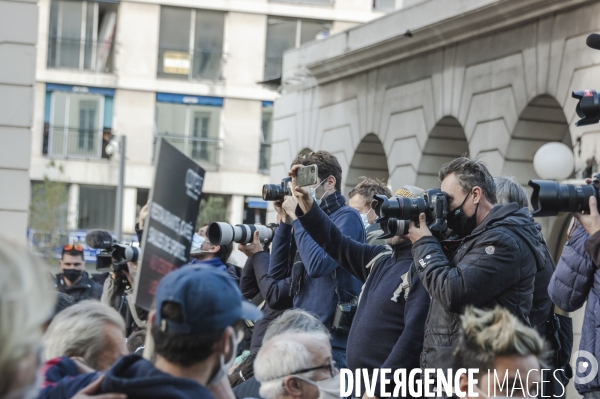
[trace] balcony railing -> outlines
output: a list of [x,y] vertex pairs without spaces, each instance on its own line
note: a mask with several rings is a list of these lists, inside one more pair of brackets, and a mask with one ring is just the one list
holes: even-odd
[[102,158],[103,140],[103,129],[83,129],[64,127],[48,126],[48,142],[43,151],[50,157],[61,158],[90,159],[98,159]]
[[218,81],[222,79],[223,52],[219,51],[207,51],[201,50],[189,51],[188,49],[166,48],[159,48],[158,63],[158,77],[178,78],[186,80],[203,80]]
[[373,3],[373,7],[375,10],[382,11],[391,11],[395,9],[395,0],[374,0]]
[[110,40],[85,40],[57,37],[50,37],[48,41],[48,55],[47,64],[48,68],[58,68],[73,69],[93,71],[101,73],[112,73],[114,70],[114,52],[113,50],[114,42]]
[[218,156],[222,140],[218,139],[204,138],[200,138],[185,136],[180,136],[163,134],[155,136],[155,146],[160,138],[164,138],[171,144],[183,153],[201,165],[210,169],[215,169],[218,165]]
[[287,3],[300,4],[321,5],[329,6],[334,4],[334,0],[268,0],[271,2]]

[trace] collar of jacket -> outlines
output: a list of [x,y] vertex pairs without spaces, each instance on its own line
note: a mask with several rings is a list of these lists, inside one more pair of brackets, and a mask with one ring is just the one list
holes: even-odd
[[346,200],[340,191],[336,190],[331,194],[329,195],[321,202],[320,207],[328,216],[330,216],[346,204]]
[[75,289],[84,289],[91,288],[90,276],[89,276],[88,272],[84,270],[80,281],[74,285],[68,286],[64,283],[63,274],[63,273],[58,274],[56,278],[55,287],[59,284],[68,290]]
[[399,261],[405,259],[413,259],[412,252],[412,243],[410,242],[406,242],[408,243],[403,243],[392,247],[392,255],[395,261]]

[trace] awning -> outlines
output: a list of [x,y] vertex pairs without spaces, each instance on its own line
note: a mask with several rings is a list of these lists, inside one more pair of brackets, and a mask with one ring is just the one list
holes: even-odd
[[248,208],[261,209],[267,209],[268,205],[268,202],[259,197],[248,197],[246,201],[247,203]]

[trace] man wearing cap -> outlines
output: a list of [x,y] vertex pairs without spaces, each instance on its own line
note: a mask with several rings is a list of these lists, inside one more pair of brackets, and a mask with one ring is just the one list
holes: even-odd
[[85,271],[85,261],[82,247],[78,245],[72,245],[70,244],[63,247],[59,266],[62,272],[56,275],[55,283],[55,287],[57,291],[68,295],[74,298],[76,302],[89,299],[100,300],[103,291],[103,287],[91,278],[89,274]]
[[[306,189],[297,187],[294,193],[298,201],[298,219],[306,232],[343,268],[358,278],[364,285],[348,338],[347,355],[348,368],[373,370],[378,368],[401,369],[411,370],[419,367],[419,356],[423,346],[424,328],[430,302],[430,298],[412,264],[411,242],[406,236],[389,238],[385,241],[393,250],[384,245],[371,245],[355,241],[341,232],[315,203]],[[396,194],[414,198],[423,196],[423,190],[415,187],[406,186]],[[375,397],[381,397],[381,386],[377,380],[375,391]],[[393,382],[384,389],[389,393],[393,392],[394,387]],[[293,175],[297,168],[292,168]]]
[[[210,399],[214,397],[207,386],[221,381],[233,363],[240,338],[241,326],[244,319],[257,320],[262,316],[260,310],[250,303],[243,301],[240,291],[229,276],[224,272],[205,265],[189,265],[174,271],[165,276],[158,285],[155,296],[156,310],[151,311],[148,318],[155,347],[155,364],[151,363],[135,354],[126,356],[117,361],[104,375],[97,394],[107,393],[126,394],[128,399],[155,398]],[[43,391],[41,398],[63,398],[72,397],[98,377],[97,372],[78,376],[71,380],[63,379],[51,389]]]

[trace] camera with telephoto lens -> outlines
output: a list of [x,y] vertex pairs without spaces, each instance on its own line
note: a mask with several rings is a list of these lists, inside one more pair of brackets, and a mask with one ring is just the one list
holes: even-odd
[[600,97],[595,90],[572,91],[572,97],[579,100],[576,109],[576,113],[581,119],[575,123],[576,127],[594,124],[600,122]]
[[289,184],[292,180],[290,176],[281,180],[281,184],[264,184],[262,191],[262,196],[263,200],[268,201],[283,201],[286,196],[291,196],[292,194],[289,188]]
[[[533,188],[533,192],[531,196],[531,204],[533,208],[532,216],[555,216],[559,213],[564,212],[579,212],[583,211],[589,214],[589,197],[594,196],[598,200],[600,191],[600,173],[593,177],[592,185],[584,185],[560,184],[556,181],[538,180],[530,180],[528,184]],[[600,210],[600,201],[598,201],[599,206]]]
[[257,225],[243,224],[235,225],[231,225],[227,223],[219,222],[214,222],[209,225],[207,232],[208,240],[214,245],[227,245],[233,242],[244,244],[247,244],[252,242],[254,238],[254,234],[257,230],[259,233],[259,238],[262,244],[265,244],[271,241],[278,226],[277,224]]
[[86,236],[86,242],[89,247],[100,250],[97,255],[96,266],[96,271],[128,271],[127,262],[136,262],[140,257],[141,252],[140,248],[122,244],[115,240],[108,231],[98,230],[92,230]]
[[375,222],[380,224],[384,234],[379,237],[383,239],[395,236],[402,236],[408,234],[409,223],[411,220],[418,222],[420,213],[425,213],[427,226],[433,235],[439,238],[443,238],[448,230],[447,223],[448,203],[446,194],[439,189],[435,188],[426,191],[423,198],[407,198],[399,196],[394,196],[389,198],[383,195],[375,195],[371,205],[378,217]]

